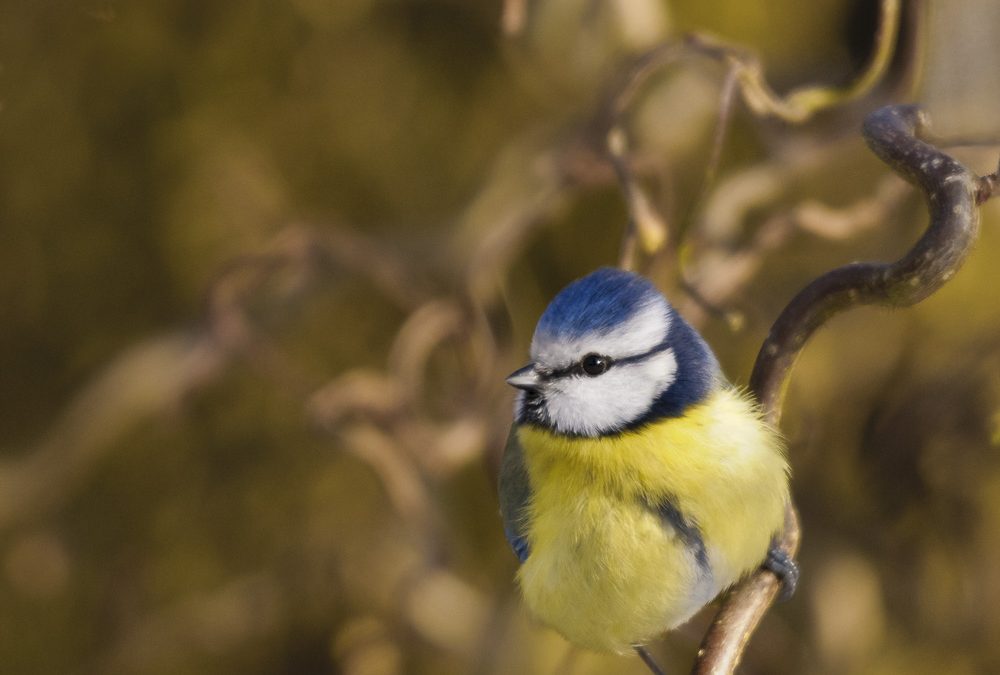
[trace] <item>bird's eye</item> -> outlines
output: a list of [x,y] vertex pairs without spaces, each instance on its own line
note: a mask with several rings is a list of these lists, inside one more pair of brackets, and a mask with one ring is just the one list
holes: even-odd
[[590,376],[597,376],[605,373],[610,365],[610,361],[607,357],[597,354],[592,353],[584,356],[580,363],[583,371]]

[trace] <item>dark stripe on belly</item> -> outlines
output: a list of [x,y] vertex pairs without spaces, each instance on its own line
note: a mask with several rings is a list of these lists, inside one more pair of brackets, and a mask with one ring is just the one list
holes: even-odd
[[647,502],[647,506],[675,531],[685,545],[693,551],[697,562],[705,571],[710,569],[708,557],[702,534],[696,523],[687,519],[670,499],[666,499],[656,503]]

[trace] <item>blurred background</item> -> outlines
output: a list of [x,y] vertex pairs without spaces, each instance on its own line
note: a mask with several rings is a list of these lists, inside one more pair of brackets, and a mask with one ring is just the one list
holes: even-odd
[[[741,0],[536,0],[530,1],[364,0],[69,2],[5,0],[0,5],[0,666],[4,673],[345,673],[644,673],[639,659],[580,653],[524,615],[514,584],[516,563],[502,536],[494,488],[495,464],[509,425],[513,395],[502,378],[524,362],[536,317],[560,287],[600,265],[616,264],[629,215],[625,194],[640,195],[646,222],[638,264],[706,335],[733,381],[744,384],[768,325],[799,287],[827,269],[856,259],[895,260],[927,225],[923,201],[865,148],[858,129],[865,113],[888,102],[921,101],[959,158],[980,175],[996,167],[999,15],[991,0],[904,4],[894,56],[865,95],[794,124],[752,112],[728,86],[725,61],[684,48],[648,71],[621,106],[622,81],[662,45],[678,45],[686,32],[712,35],[759,57],[767,81],[780,95],[809,83],[841,87],[855,80],[876,51],[880,4],[874,0],[748,3]],[[784,418],[804,534],[800,592],[767,616],[747,653],[743,673],[1000,673],[1000,239],[997,203],[984,206],[982,238],[965,268],[937,294],[912,310],[854,310],[835,319],[812,340],[793,372]],[[686,672],[712,613],[709,609],[652,649],[668,672]],[[617,127],[620,155],[609,155],[605,134]]]

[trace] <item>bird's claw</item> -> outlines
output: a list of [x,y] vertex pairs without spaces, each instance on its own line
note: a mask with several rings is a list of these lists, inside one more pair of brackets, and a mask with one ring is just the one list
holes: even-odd
[[783,602],[789,600],[793,595],[797,586],[800,572],[797,563],[783,550],[776,543],[771,545],[762,566],[776,576],[782,584],[782,589],[778,599]]

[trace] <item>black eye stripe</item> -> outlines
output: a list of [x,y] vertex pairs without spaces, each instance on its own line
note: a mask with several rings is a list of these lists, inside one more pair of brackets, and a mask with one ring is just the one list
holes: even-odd
[[[671,344],[665,340],[645,352],[616,359],[608,356],[603,356],[607,362],[607,371],[618,365],[626,365],[640,362],[669,349]],[[578,361],[568,366],[563,368],[545,371],[539,370],[540,378],[545,381],[571,376],[582,376],[586,375],[582,366],[582,362]]]
[[670,349],[670,345],[668,341],[663,341],[646,352],[618,359],[612,362],[618,364],[627,364],[639,362],[647,359],[650,357]]

